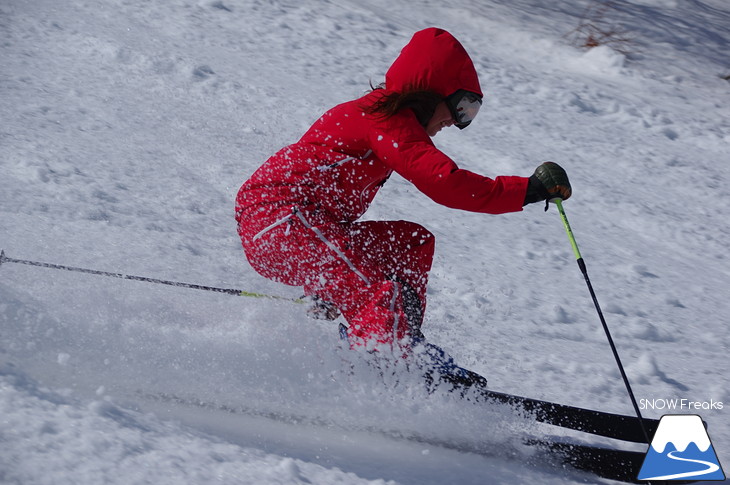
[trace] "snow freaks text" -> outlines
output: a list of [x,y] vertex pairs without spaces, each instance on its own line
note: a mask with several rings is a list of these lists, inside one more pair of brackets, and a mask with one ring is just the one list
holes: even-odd
[[639,400],[639,406],[641,410],[667,410],[676,411],[721,410],[724,408],[723,402],[714,400],[706,401],[697,401],[685,398],[659,399],[647,399],[643,398]]

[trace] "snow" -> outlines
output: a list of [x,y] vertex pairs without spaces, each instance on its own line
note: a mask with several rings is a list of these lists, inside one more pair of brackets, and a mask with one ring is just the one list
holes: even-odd
[[[0,3],[0,246],[9,257],[298,298],[300,291],[261,278],[247,265],[235,231],[232,202],[239,185],[273,152],[298,138],[323,111],[375,85],[414,31],[434,24],[454,32],[474,58],[486,97],[479,116],[467,130],[443,130],[434,141],[463,167],[489,175],[529,175],[541,161],[554,160],[568,169],[575,195],[564,205],[637,398],[726,403],[700,412],[721,463],[730,463],[728,285],[730,107],[727,103],[730,8],[724,0],[642,0],[614,2],[605,19],[632,34],[627,55],[602,47],[584,51],[567,40],[590,2],[521,0],[431,2],[203,0],[29,1]],[[523,466],[515,439],[523,434],[561,434],[487,407],[468,406],[445,394],[428,395],[407,375],[388,393],[377,373],[339,343],[336,325],[307,319],[303,306],[287,301],[240,297],[7,263],[0,267],[0,483],[190,483],[442,484],[447,483],[604,483],[575,471]],[[556,210],[536,204],[516,214],[489,217],[439,207],[398,176],[391,177],[366,215],[367,219],[407,219],[423,224],[438,238],[424,333],[464,365],[485,375],[496,390],[626,414],[633,411]],[[371,433],[374,428],[474,444],[492,452],[483,456]],[[221,409],[187,406],[149,398],[165,394],[216,403]],[[276,422],[265,415],[323,419],[332,426]],[[644,416],[661,417],[663,410],[644,409]],[[226,413],[225,405],[250,412]]]

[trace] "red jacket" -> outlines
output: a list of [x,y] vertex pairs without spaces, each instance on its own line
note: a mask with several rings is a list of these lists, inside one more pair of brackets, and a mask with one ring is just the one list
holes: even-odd
[[236,211],[241,236],[250,237],[288,212],[295,206],[311,214],[318,214],[314,222],[355,221],[366,211],[377,192],[393,171],[404,177],[435,202],[452,208],[492,214],[521,211],[529,179],[523,177],[503,176],[492,179],[460,168],[445,154],[435,147],[431,139],[412,111],[404,110],[385,120],[364,113],[364,109],[385,93],[413,89],[429,89],[446,97],[460,88],[482,94],[473,63],[460,43],[446,31],[430,28],[416,33],[386,73],[386,90],[376,90],[359,99],[337,105],[319,118],[298,142],[284,148],[267,160],[243,185],[238,195]]

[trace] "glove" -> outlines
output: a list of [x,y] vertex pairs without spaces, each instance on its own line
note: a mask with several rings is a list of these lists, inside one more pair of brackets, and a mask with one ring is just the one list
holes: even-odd
[[528,188],[523,206],[532,203],[544,200],[548,201],[557,198],[566,200],[571,196],[572,192],[571,186],[567,175],[564,169],[554,162],[545,162],[539,166],[529,178]]

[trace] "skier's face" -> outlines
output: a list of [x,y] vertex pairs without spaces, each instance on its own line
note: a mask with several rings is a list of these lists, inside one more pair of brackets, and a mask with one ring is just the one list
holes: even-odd
[[447,102],[440,102],[437,106],[432,117],[429,121],[426,128],[428,135],[432,137],[436,135],[442,128],[451,126],[455,123],[450,110],[446,103]]

